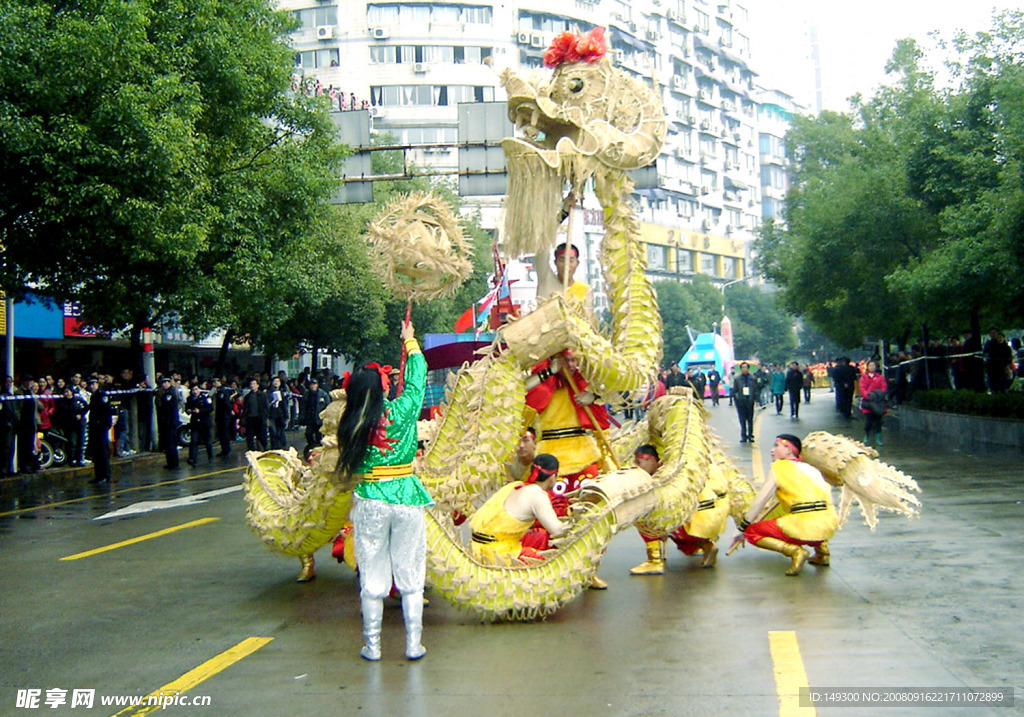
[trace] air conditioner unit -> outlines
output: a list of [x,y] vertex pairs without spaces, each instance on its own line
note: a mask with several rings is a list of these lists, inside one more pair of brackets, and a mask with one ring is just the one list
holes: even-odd
[[687,117],[687,123],[691,126],[695,124],[695,117],[691,115]]
[[670,9],[666,13],[666,18],[672,21],[677,21],[680,19],[679,14],[676,10]]
[[546,42],[543,34],[538,33],[534,33],[531,38],[530,43],[531,47],[540,49],[546,47],[548,43]]
[[424,73],[428,71],[429,67],[427,63],[418,62],[413,64],[413,73]]
[[710,193],[710,189],[706,186],[702,186],[701,189],[701,194],[706,195]]
[[532,33],[521,31],[517,33],[517,44],[529,45],[531,42]]
[[706,120],[702,120],[700,124],[700,129],[704,130],[708,130],[710,127],[710,122]]
[[620,49],[614,48],[610,50],[611,57],[615,63],[620,64],[624,61],[625,52]]
[[378,106],[371,106],[369,109],[369,116],[372,118],[380,118],[385,116],[385,108]]
[[384,27],[373,27],[372,30],[372,38],[380,40],[389,38],[390,32],[388,28]]
[[316,26],[316,36],[318,40],[330,39],[334,37],[334,26]]
[[647,30],[645,34],[647,39],[648,40],[653,42],[658,40],[660,38],[660,34],[655,30]]
[[637,26],[635,22],[628,22],[628,27],[631,32],[636,33],[637,29]]
[[686,85],[686,78],[679,76],[672,76],[672,87],[675,89],[684,89]]

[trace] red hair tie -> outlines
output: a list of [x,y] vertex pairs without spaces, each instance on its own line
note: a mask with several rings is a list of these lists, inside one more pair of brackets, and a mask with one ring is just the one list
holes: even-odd
[[604,27],[596,27],[584,35],[577,35],[567,31],[562,33],[555,38],[551,45],[543,54],[544,63],[546,67],[555,68],[562,64],[569,64],[584,61],[591,63],[596,62],[606,54],[608,47]]
[[386,395],[390,389],[390,381],[389,374],[393,369],[393,367],[389,365],[381,365],[375,362],[365,365],[363,369],[372,369],[377,371],[380,377],[382,389]]

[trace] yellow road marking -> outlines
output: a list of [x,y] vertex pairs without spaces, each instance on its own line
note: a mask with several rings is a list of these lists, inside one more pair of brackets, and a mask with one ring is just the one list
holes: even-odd
[[165,485],[169,485],[236,471],[244,471],[246,467],[235,467],[186,477],[118,490],[112,490],[111,494],[104,493],[45,504],[0,513],[0,517],[15,515],[30,512],[35,512],[43,509],[103,498],[107,498],[112,494],[121,494]]
[[220,519],[219,517],[210,517],[193,521],[116,543],[95,549],[60,558],[61,561],[67,561],[80,559],[134,544],[150,539],[163,536],[181,530],[202,525],[216,521]]
[[[150,697],[171,697],[189,690],[261,648],[274,639],[269,637],[250,637],[241,642],[147,695],[143,700],[144,704]],[[148,714],[162,707],[158,703],[153,705],[146,705],[132,713],[136,717]],[[130,712],[138,706],[129,706],[111,717],[116,717]]]
[[817,714],[814,706],[800,707],[799,692],[801,688],[808,688],[809,684],[795,632],[791,631],[769,631],[768,636],[773,665],[773,670],[779,702],[779,717],[797,716],[802,717],[812,717]]

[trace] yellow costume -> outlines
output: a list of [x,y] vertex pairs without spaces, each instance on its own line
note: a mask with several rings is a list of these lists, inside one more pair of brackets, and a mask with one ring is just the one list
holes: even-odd
[[479,562],[499,564],[503,563],[507,557],[518,558],[522,548],[521,540],[533,524],[533,519],[522,521],[514,517],[505,510],[505,503],[510,494],[524,483],[516,481],[505,486],[487,500],[470,520],[470,527],[472,532],[471,553]]
[[685,533],[692,537],[715,541],[725,529],[729,511],[728,486],[720,467],[713,463],[709,465],[708,478],[698,496],[698,509],[684,526]]
[[788,460],[773,461],[772,468],[776,483],[776,497],[786,514],[777,519],[777,525],[787,536],[803,541],[821,541],[830,539],[838,527],[838,516],[832,504],[830,487],[815,468],[806,463]]
[[[588,430],[581,430],[576,405],[568,388],[562,386],[553,392],[550,402],[540,415],[539,421],[541,429],[537,449],[537,453],[550,453],[559,459],[559,476],[565,476],[575,474],[587,467],[602,460],[602,454],[592,431]],[[558,437],[561,433],[576,433],[563,437]]]

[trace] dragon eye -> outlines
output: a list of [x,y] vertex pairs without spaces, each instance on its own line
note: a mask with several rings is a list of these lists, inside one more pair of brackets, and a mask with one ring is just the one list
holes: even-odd
[[574,93],[578,93],[582,90],[584,86],[584,82],[579,78],[572,78],[569,82],[569,87],[570,91]]

